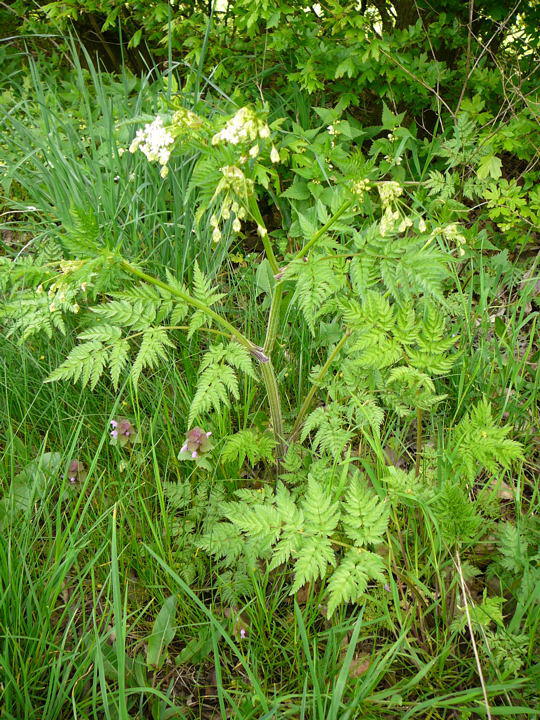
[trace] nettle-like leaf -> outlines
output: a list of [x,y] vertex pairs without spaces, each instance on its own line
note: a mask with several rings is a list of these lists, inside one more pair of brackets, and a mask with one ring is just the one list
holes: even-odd
[[197,389],[191,405],[188,421],[188,425],[192,425],[196,416],[211,410],[218,410],[222,405],[229,406],[230,402],[229,395],[237,400],[239,396],[238,380],[236,370],[240,370],[256,380],[249,351],[238,343],[232,342],[227,345],[219,344],[211,347],[202,360],[200,367],[200,373],[197,384]]

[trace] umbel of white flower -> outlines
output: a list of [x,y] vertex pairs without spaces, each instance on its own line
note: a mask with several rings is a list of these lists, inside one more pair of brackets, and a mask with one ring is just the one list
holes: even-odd
[[168,170],[167,165],[171,152],[170,146],[174,143],[174,138],[167,128],[163,124],[163,120],[161,116],[157,116],[155,120],[138,130],[129,148],[130,153],[134,153],[139,149],[147,158],[151,162],[158,162],[162,167],[161,176],[166,176]]
[[243,107],[229,120],[221,130],[213,136],[212,141],[213,146],[222,143],[229,143],[235,145],[242,143],[252,143],[259,138],[264,139],[270,137],[270,129],[266,123],[258,117],[252,109],[248,107]]

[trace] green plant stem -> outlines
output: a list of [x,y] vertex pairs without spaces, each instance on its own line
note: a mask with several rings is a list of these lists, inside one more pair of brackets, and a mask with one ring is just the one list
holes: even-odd
[[297,418],[290,437],[290,442],[294,441],[303,424],[305,416],[308,411],[319,384],[325,376],[334,360],[351,334],[350,329],[346,332],[330,354],[314,381],[310,390],[306,396],[298,413]]
[[323,226],[319,229],[305,245],[294,255],[293,260],[297,260],[303,258],[311,248],[332,226],[354,203],[354,199],[345,201]]
[[416,408],[416,446],[415,469],[415,475],[418,476],[420,472],[420,466],[422,449],[423,441],[423,414],[421,408]]
[[[261,365],[261,370],[267,393],[274,436],[277,442],[277,461],[279,474],[280,462],[284,455],[286,450],[284,439],[283,419],[280,394],[274,369],[270,358],[276,340],[279,320],[279,314],[283,290],[279,282],[274,288],[268,320],[265,340],[263,349],[263,353],[269,360]],[[251,197],[250,202],[250,209],[252,216],[261,230],[261,235],[266,257],[274,274],[279,273],[279,266],[263,219],[255,197]]]
[[242,345],[253,353],[260,349],[230,323],[204,303],[179,289],[168,284],[146,273],[130,263],[122,259],[121,267],[131,274],[157,287],[161,288],[183,300],[187,304],[200,310],[222,327]]
[[[280,279],[274,289],[268,321],[265,341],[264,346],[264,352],[269,355],[273,348],[277,335],[280,307],[283,294],[283,288]],[[332,216],[295,255],[293,260],[301,259],[309,250],[353,204],[355,200],[350,200],[343,203],[337,211]],[[264,235],[263,240],[266,256],[275,275],[279,275],[280,270],[267,235]],[[251,212],[263,228],[264,226],[258,207],[255,202]]]
[[280,397],[276,376],[271,360],[265,363],[261,363],[261,372],[265,385],[267,393],[274,436],[277,443],[277,456],[278,468],[281,459],[283,458],[286,450],[284,439],[284,433]]
[[279,265],[275,256],[272,245],[264,220],[262,216],[255,197],[251,197],[249,201],[249,209],[253,219],[257,223],[258,227],[262,232],[261,236],[265,252],[266,257],[271,267],[273,273],[276,274],[279,272]]
[[283,295],[283,285],[279,282],[274,289],[267,324],[266,335],[263,350],[266,355],[270,356],[272,352],[277,336],[281,303]]

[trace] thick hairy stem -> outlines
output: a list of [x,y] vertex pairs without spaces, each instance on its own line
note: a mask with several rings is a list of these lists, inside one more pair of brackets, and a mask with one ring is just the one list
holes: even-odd
[[271,361],[269,361],[261,364],[261,372],[267,393],[274,436],[277,443],[276,456],[279,468],[280,460],[284,457],[286,450],[284,439],[284,432],[280,398],[276,375],[273,367]]
[[274,346],[277,336],[279,324],[279,320],[280,308],[283,295],[283,287],[281,283],[278,283],[274,289],[268,318],[266,334],[264,346],[264,351],[266,355],[270,356]]
[[[284,456],[286,449],[284,441],[284,433],[281,400],[275,372],[270,357],[277,335],[279,320],[279,313],[282,296],[282,287],[279,282],[274,289],[267,324],[265,342],[262,351],[266,361],[261,364],[261,372],[267,393],[274,436],[277,443],[276,456],[279,474],[280,462]],[[275,276],[280,270],[266,227],[255,198],[250,199],[250,209],[252,216],[257,223],[265,251],[265,255]]]
[[310,390],[306,396],[302,405],[298,413],[297,418],[290,437],[290,443],[295,440],[303,424],[306,415],[309,409],[314,396],[320,383],[327,373],[332,363],[349,337],[351,332],[347,331],[330,354],[328,358],[315,379]]

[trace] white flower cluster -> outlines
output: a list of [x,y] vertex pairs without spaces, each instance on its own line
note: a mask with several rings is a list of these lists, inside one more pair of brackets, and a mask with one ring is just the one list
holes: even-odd
[[139,149],[147,158],[151,162],[158,161],[162,167],[161,174],[163,178],[168,174],[167,164],[169,160],[171,152],[171,146],[174,142],[174,138],[167,128],[163,124],[163,119],[158,115],[154,121],[148,124],[143,128],[138,130],[129,148],[130,153],[134,153]]
[[212,144],[217,145],[221,143],[229,143],[235,145],[254,142],[258,138],[265,139],[270,137],[270,129],[267,124],[257,117],[253,110],[248,107],[243,107],[228,121],[221,131],[215,134],[212,139]]
[[389,207],[398,197],[402,195],[403,189],[398,182],[392,181],[384,181],[378,183],[377,186],[379,194],[383,207]]

